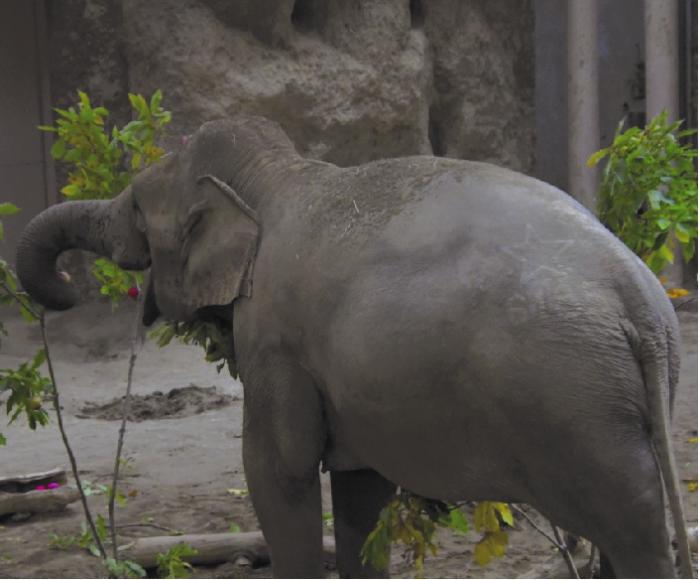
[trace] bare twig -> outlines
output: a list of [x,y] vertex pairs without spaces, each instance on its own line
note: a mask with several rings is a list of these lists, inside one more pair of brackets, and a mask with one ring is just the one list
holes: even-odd
[[684,306],[689,303],[692,303],[693,301],[697,301],[697,298],[698,297],[694,296],[687,299],[686,300],[674,305],[674,310],[677,311]]
[[572,557],[556,526],[550,522],[553,532],[552,536],[545,531],[532,519],[528,513],[518,506],[511,504],[511,506],[515,511],[523,516],[530,525],[530,526],[544,537],[553,545],[557,548],[565,562],[572,578],[579,579],[580,578]]
[[168,532],[173,535],[183,535],[183,531],[172,528],[154,523],[129,523],[127,524],[122,524],[116,525],[116,529],[121,529],[143,527],[148,527],[156,529],[163,531]]
[[511,507],[518,513],[523,516],[533,529],[539,533],[558,549],[560,549],[560,545],[554,537],[550,535],[539,526],[531,517],[528,513],[516,505],[511,503]]
[[12,296],[19,305],[24,308],[37,319],[41,319],[42,313],[37,311],[30,302],[25,299],[19,294],[12,290],[9,286],[5,281],[0,281],[0,283],[5,291],[11,296]]
[[109,498],[108,511],[110,530],[112,541],[113,556],[115,560],[119,560],[116,530],[117,528],[115,518],[115,502],[117,494],[117,490],[121,457],[126,428],[127,421],[130,409],[133,372],[138,352],[140,334],[141,314],[143,302],[142,293],[139,291],[137,307],[134,316],[130,344],[130,354],[126,390],[122,405],[122,419],[118,437],[117,448],[114,465],[111,490]]
[[48,368],[52,385],[53,397],[53,405],[57,418],[57,422],[64,446],[67,452],[71,466],[73,477],[75,478],[85,516],[92,534],[93,538],[102,558],[106,559],[107,555],[102,541],[97,531],[87,500],[79,473],[76,460],[70,444],[64,427],[59,397],[59,393],[49,349],[49,345],[46,331],[44,311],[42,310],[38,315]]
[[560,532],[556,525],[550,521],[551,526],[556,540],[558,549],[566,564],[572,578],[576,579],[580,579],[576,566],[566,544],[562,540]]

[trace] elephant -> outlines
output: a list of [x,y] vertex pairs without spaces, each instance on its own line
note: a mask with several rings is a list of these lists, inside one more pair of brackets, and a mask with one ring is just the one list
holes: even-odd
[[683,576],[692,576],[679,484],[669,431],[673,394],[679,375],[679,330],[675,312],[659,281],[648,268],[591,214],[566,193],[537,179],[486,163],[428,156],[386,159],[348,168],[302,157],[278,124],[261,117],[245,115],[204,123],[181,148],[142,172],[113,200],[65,202],[46,209],[29,223],[17,248],[17,273],[26,292],[49,309],[68,309],[77,301],[76,290],[55,268],[58,254],[73,247],[93,251],[130,270],[152,269],[143,317],[150,324],[160,315],[171,320],[214,319],[231,329],[237,368],[244,387],[243,462],[251,496],[278,577],[322,577],[321,469],[330,472],[338,567],[341,577],[376,577],[381,573],[360,560],[361,545],[398,487],[439,501],[494,500],[529,503],[562,528],[591,540],[607,556],[618,577],[675,577],[676,572],[666,523],[665,488],[680,549]]

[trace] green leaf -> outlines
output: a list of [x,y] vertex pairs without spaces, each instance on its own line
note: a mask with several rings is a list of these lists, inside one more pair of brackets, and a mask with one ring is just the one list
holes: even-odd
[[487,532],[474,549],[474,561],[480,566],[486,566],[494,558],[503,556],[508,542],[508,535],[504,532],[499,531],[495,532]]
[[678,241],[682,243],[682,244],[686,244],[690,242],[690,233],[686,227],[682,224],[676,224],[674,228],[674,232]]
[[449,511],[449,527],[454,531],[461,534],[466,534],[469,530],[469,526],[467,518],[459,507],[455,507]]
[[50,150],[52,157],[58,160],[62,159],[64,157],[66,150],[66,142],[62,139],[57,139],[53,144]]
[[690,262],[694,258],[696,251],[696,244],[694,240],[690,242],[682,245],[682,249],[683,257],[686,262]]
[[0,435],[0,446],[4,446],[7,444],[7,440],[3,434],[1,432]]
[[598,151],[589,157],[586,164],[588,167],[592,167],[599,163],[604,157],[608,155],[608,149],[603,149]]
[[658,250],[659,255],[668,262],[672,264],[674,261],[674,256],[672,251],[667,244],[663,244]]
[[656,223],[660,229],[664,231],[668,229],[671,223],[668,219],[664,218],[657,218]]
[[240,533],[241,531],[241,529],[239,525],[234,522],[230,524],[228,529],[229,533]]
[[4,202],[0,204],[0,216],[10,216],[15,214],[22,210],[12,203],[8,202]]
[[512,513],[508,504],[501,502],[494,502],[493,506],[499,515],[502,522],[511,527],[515,526]]

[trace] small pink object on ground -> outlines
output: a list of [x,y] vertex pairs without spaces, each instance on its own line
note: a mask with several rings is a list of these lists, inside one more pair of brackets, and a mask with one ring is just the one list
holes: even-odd
[[47,485],[48,490],[49,489],[56,489],[60,487],[60,484],[56,482],[52,482]]
[[35,489],[38,491],[44,491],[46,490],[46,486],[44,485],[37,485]]

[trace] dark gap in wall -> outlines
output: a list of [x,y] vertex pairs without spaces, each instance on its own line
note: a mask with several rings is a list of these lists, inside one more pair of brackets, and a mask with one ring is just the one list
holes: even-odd
[[429,109],[428,126],[428,137],[432,149],[433,155],[443,157],[446,153],[446,149],[444,144],[442,132],[437,119],[436,108],[432,105]]
[[291,20],[294,27],[303,32],[310,32],[315,28],[314,5],[314,0],[296,0],[294,4],[291,16]]
[[424,21],[424,14],[423,9],[422,0],[409,0],[409,6],[411,21],[411,28],[422,28]]

